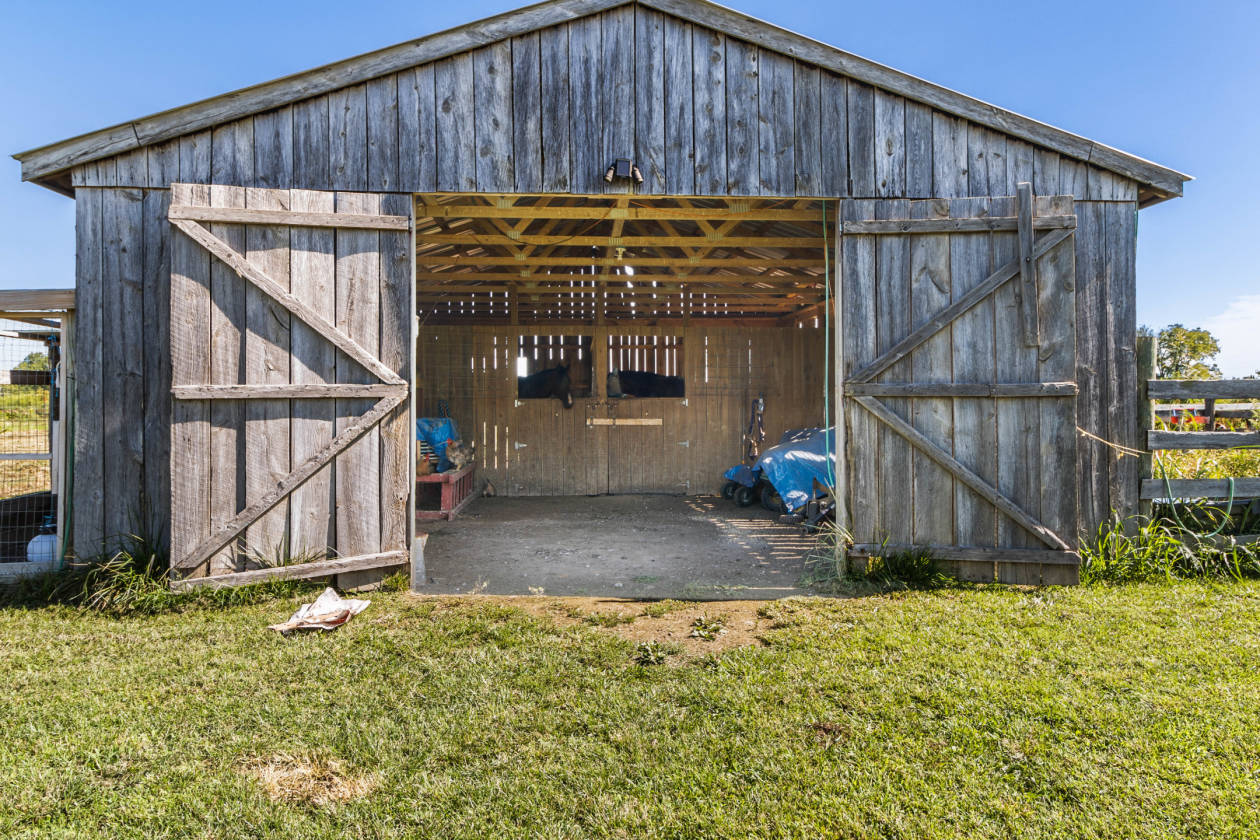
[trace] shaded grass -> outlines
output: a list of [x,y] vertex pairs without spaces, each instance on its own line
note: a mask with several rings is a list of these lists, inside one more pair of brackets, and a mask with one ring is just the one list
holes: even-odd
[[[11,837],[780,837],[1072,837],[1076,838],[1251,837],[1260,787],[1260,584],[1193,583],[1023,591],[999,587],[908,591],[848,600],[797,599],[767,605],[777,618],[762,647],[741,648],[678,668],[635,665],[635,645],[605,629],[576,622],[562,626],[486,599],[430,600],[399,593],[373,594],[373,606],[334,634],[283,638],[263,628],[293,611],[297,597],[213,610],[199,608],[119,619],[64,607],[0,611],[0,703],[6,708],[0,750],[0,836]],[[288,772],[300,758],[319,779],[369,780],[338,796],[278,795],[261,781],[262,771]]]
[[[0,587],[0,607],[37,608],[48,605],[62,605],[111,616],[153,615],[195,608],[225,608],[322,591],[326,584],[325,580],[271,580],[240,587],[216,589],[202,588],[176,592],[170,589],[168,555],[157,547],[156,540],[140,535],[126,535],[111,549],[90,560],[72,560],[62,569]],[[281,550],[266,556],[255,554],[250,557],[257,566],[280,566],[320,559],[323,555],[291,556]],[[393,591],[405,590],[409,584],[405,574],[398,573],[383,581],[382,588]]]

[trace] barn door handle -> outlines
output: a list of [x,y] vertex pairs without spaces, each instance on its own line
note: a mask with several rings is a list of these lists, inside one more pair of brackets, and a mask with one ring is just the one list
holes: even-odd
[[689,448],[689,440],[685,440],[677,443],[678,446],[686,447]]
[[518,451],[521,449],[525,448],[529,445],[524,443],[518,442],[514,442],[513,445],[514,449]]

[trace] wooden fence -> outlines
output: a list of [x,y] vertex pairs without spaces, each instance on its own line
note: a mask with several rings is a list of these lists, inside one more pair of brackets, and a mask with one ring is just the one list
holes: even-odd
[[[1155,365],[1155,338],[1139,338],[1138,348],[1140,416],[1145,424],[1148,452],[1143,457],[1140,497],[1144,513],[1149,512],[1152,500],[1171,498],[1177,499],[1218,500],[1260,498],[1260,476],[1237,477],[1233,479],[1168,479],[1153,474],[1153,452],[1172,450],[1213,450],[1260,447],[1260,428],[1244,419],[1243,428],[1217,429],[1217,418],[1237,419],[1234,403],[1218,409],[1216,400],[1260,400],[1260,379],[1216,380],[1160,380],[1153,378]],[[1158,400],[1178,400],[1179,407],[1197,417],[1202,417],[1204,429],[1191,431],[1157,428]],[[1238,538],[1240,542],[1260,542],[1260,535],[1248,535]]]

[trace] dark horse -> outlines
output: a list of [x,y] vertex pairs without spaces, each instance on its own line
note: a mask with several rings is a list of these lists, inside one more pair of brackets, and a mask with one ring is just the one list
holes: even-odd
[[574,403],[572,395],[568,363],[559,366],[543,370],[527,376],[518,378],[518,399],[543,399],[553,397],[559,398],[566,408],[572,408]]
[[608,397],[683,397],[685,393],[684,381],[681,377],[664,375],[642,371],[623,371],[611,370],[608,376]]

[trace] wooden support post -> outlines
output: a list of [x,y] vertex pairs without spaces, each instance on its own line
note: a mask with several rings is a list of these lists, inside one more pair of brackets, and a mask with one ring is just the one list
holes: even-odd
[[1022,338],[1025,346],[1036,347],[1040,344],[1037,306],[1038,294],[1034,248],[1034,199],[1031,182],[1019,182],[1017,186],[1017,225],[1019,256],[1019,279],[1014,288],[1016,303],[1019,310]]
[[[826,247],[834,247],[831,256],[831,277],[824,279],[831,282],[832,315],[833,319],[832,339],[832,397],[831,416],[825,420],[834,426],[836,451],[835,484],[833,491],[835,506],[835,521],[839,531],[851,534],[852,526],[849,517],[847,469],[847,432],[845,395],[843,314],[841,273],[842,259],[842,246],[841,225],[839,217],[840,204],[837,200],[834,204],[835,211],[833,223],[835,234]],[[846,563],[844,543],[837,532],[835,559],[838,564]],[[824,381],[824,389],[829,385]]]
[[[1155,377],[1156,363],[1156,338],[1152,335],[1137,336],[1136,357],[1138,388],[1137,400],[1138,440],[1145,440],[1146,432],[1155,427],[1155,403],[1149,396],[1149,381]],[[1153,457],[1148,449],[1139,459],[1139,480],[1153,479]],[[1149,517],[1152,510],[1151,500],[1144,499],[1139,502],[1139,513],[1144,517]]]

